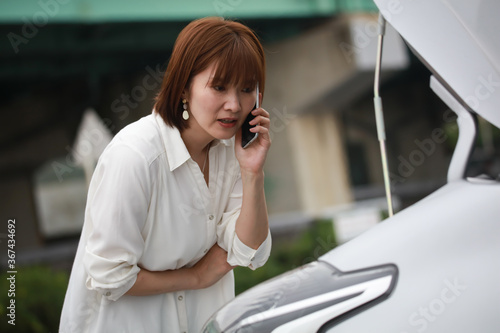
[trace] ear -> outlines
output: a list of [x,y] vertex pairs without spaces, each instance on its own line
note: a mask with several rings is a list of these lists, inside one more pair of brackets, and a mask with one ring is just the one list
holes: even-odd
[[183,90],[181,94],[181,98],[184,99],[189,100],[190,94],[190,84],[189,82]]

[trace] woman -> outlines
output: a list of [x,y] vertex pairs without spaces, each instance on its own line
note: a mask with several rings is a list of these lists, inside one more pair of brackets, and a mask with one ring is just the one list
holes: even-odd
[[[257,83],[264,92],[265,61],[262,47],[252,31],[242,24],[217,18],[205,18],[190,23],[178,37],[152,114],[128,126],[118,133],[101,156],[90,185],[84,225],[63,308],[60,327],[60,332],[132,332],[136,333],[187,332],[198,333],[209,316],[234,296],[234,280],[232,268],[238,265],[256,269],[265,263],[270,253],[271,243],[264,192],[263,165],[270,146],[269,115],[263,108],[254,109]],[[253,132],[260,135],[246,150],[241,147],[241,125],[250,111],[255,115]]]

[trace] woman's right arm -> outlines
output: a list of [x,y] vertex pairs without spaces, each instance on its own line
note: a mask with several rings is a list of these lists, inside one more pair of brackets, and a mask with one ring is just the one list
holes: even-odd
[[126,295],[141,296],[153,295],[184,290],[200,289],[209,287],[218,281],[234,267],[227,263],[227,252],[215,244],[200,261],[190,268],[181,268],[176,270],[158,271],[149,271],[141,268],[138,274],[134,285],[127,291]]

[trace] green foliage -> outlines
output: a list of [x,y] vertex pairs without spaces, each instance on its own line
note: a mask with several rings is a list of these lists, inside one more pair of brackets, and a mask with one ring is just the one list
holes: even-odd
[[[60,315],[69,278],[67,272],[55,271],[47,267],[37,266],[19,268],[15,277],[15,296],[9,297],[10,282],[6,279],[12,274],[2,273],[0,280],[0,299],[1,303],[0,312],[0,332],[33,333],[42,333],[57,332],[59,323]],[[7,322],[11,319],[7,316],[9,310],[7,308],[11,299],[15,299],[15,327]]]
[[292,269],[296,268],[313,261],[333,248],[337,245],[335,239],[333,225],[331,220],[321,220],[313,223],[312,226],[301,233],[292,237],[279,237],[273,238],[273,244],[270,257],[265,265],[257,270],[253,271],[248,268],[238,267],[234,269],[236,289],[236,295],[262,282]]

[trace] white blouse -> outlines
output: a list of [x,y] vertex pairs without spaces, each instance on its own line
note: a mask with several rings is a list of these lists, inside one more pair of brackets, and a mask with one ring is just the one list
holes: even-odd
[[152,271],[173,270],[194,265],[216,242],[228,252],[228,262],[232,265],[246,266],[255,269],[263,265],[269,256],[271,247],[271,233],[258,249],[254,250],[241,242],[235,232],[235,224],[240,212],[242,199],[241,175],[234,151],[234,139],[215,141],[209,152],[210,169],[208,187],[198,165],[190,156],[177,129],[167,126],[157,112],[152,113],[119,132],[101,155],[90,185],[84,224],[65,299],[61,317],[60,332],[119,333],[173,333],[182,332],[199,333],[203,325],[216,310],[234,297],[234,278],[232,270],[210,288],[173,292],[150,296],[130,296],[125,294],[135,282],[140,267]]

